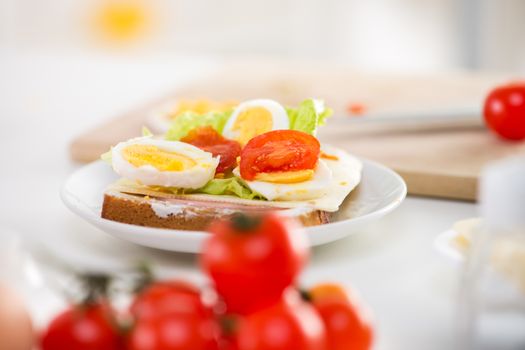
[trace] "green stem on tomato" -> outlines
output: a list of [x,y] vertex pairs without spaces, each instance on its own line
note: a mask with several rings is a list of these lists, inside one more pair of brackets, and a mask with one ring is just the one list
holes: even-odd
[[237,213],[231,217],[231,221],[232,227],[238,231],[243,233],[252,231],[261,225],[263,219],[259,216],[251,216],[241,213]]

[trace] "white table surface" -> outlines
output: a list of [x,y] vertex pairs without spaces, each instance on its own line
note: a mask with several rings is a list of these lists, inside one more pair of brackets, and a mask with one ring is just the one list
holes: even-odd
[[[75,135],[109,117],[183,84],[193,78],[205,75],[217,68],[220,63],[211,59],[191,57],[144,57],[138,58],[77,54],[50,55],[38,54],[16,54],[0,52],[0,191],[2,195],[0,228],[9,228],[29,242],[46,241],[73,264],[80,266],[103,266],[109,268],[140,258],[146,258],[157,264],[167,275],[188,276],[197,280],[205,279],[197,269],[194,255],[170,253],[140,247],[115,239],[92,227],[68,211],[59,200],[58,191],[62,182],[78,165],[68,159],[67,145]],[[447,229],[457,220],[476,215],[475,205],[470,203],[409,197],[396,211],[365,229],[362,233],[315,249],[310,264],[301,278],[305,285],[330,280],[348,283],[357,289],[375,312],[378,334],[377,349],[452,349],[454,342],[454,312],[460,269],[434,251],[433,242],[437,234]],[[56,301],[46,294],[33,293],[31,303],[38,306],[32,309],[39,320],[49,318]],[[0,236],[0,247],[5,239]]]

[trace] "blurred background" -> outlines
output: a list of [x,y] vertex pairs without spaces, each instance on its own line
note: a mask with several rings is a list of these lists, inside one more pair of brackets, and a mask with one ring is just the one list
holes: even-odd
[[375,1],[342,0],[225,0],[221,1],[199,0],[0,0],[0,49],[10,51],[91,51],[134,55],[141,54],[176,54],[187,53],[225,56],[256,55],[332,60],[347,63],[361,69],[386,71],[423,72],[440,70],[475,69],[525,73],[525,44],[523,46],[525,2],[520,0],[382,0]]
[[[179,0],[0,0],[0,145],[2,170],[0,189],[5,203],[0,220],[0,259],[9,256],[1,251],[21,242],[36,246],[29,249],[56,257],[79,269],[115,269],[139,257],[148,259],[169,271],[170,275],[203,278],[197,270],[194,256],[161,252],[124,242],[98,231],[66,209],[58,197],[59,188],[80,163],[71,162],[96,159],[114,143],[138,135],[148,110],[138,109],[169,93],[190,92],[192,80],[216,78],[195,87],[200,95],[235,92],[271,97],[246,88],[250,84],[285,98],[314,96],[325,98],[337,116],[368,114],[397,116],[468,117],[465,124],[395,133],[387,123],[386,131],[364,133],[353,125],[345,129],[333,117],[332,128],[355,154],[380,161],[400,172],[425,167],[423,174],[444,175],[441,186],[450,191],[441,197],[475,200],[477,173],[486,160],[524,151],[523,144],[507,144],[488,133],[482,123],[481,110],[485,96],[496,83],[525,77],[525,0]],[[377,349],[452,349],[459,270],[455,264],[445,264],[433,249],[436,234],[449,230],[454,221],[478,215],[474,203],[416,198],[410,197],[396,214],[376,223],[364,235],[317,249],[305,278],[310,283],[332,275],[362,291],[378,317],[381,330]],[[23,276],[12,262],[0,263],[0,279],[21,290],[37,327],[43,327],[65,302],[53,292],[43,292],[45,284]],[[266,70],[236,63],[251,62],[275,64],[276,80],[271,80]],[[123,115],[137,107],[136,116],[107,125],[108,119]],[[417,178],[406,178],[412,193],[437,195],[427,189],[416,192]],[[91,150],[90,156],[72,155],[75,143],[77,151]],[[439,187],[432,176],[426,178],[429,188]],[[465,174],[471,175],[472,186],[465,186]],[[26,250],[22,243],[19,256],[22,262]],[[223,64],[230,69],[214,76]],[[316,61],[311,65],[294,64],[299,61]],[[453,174],[457,187],[449,186]]]

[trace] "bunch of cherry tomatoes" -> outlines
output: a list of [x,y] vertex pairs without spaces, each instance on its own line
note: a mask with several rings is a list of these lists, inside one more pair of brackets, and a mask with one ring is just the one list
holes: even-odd
[[[211,227],[211,237],[205,244],[201,258],[201,266],[213,281],[213,288],[202,290],[187,282],[172,280],[151,282],[137,292],[125,313],[115,311],[103,292],[104,288],[94,288],[82,304],[72,306],[54,319],[40,338],[42,350],[114,350],[118,349],[141,350],[281,350],[366,350],[372,346],[373,330],[366,309],[350,291],[337,284],[321,284],[307,290],[297,289],[297,277],[307,262],[309,251],[305,235],[295,222],[274,213],[263,216],[235,216],[231,220],[215,222]],[[105,283],[91,284],[99,287]]]

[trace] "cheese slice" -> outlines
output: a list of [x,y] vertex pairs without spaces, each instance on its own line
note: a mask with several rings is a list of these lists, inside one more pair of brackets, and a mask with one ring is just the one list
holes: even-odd
[[121,193],[135,194],[160,198],[166,198],[209,201],[212,202],[272,207],[279,208],[303,208],[311,210],[320,210],[330,212],[336,212],[348,194],[361,182],[362,163],[359,159],[338,148],[327,145],[322,145],[322,151],[327,154],[333,156],[332,159],[323,158],[323,160],[332,172],[333,181],[330,187],[325,195],[319,198],[302,201],[276,201],[254,200],[242,199],[234,196],[222,195],[196,194],[175,194],[168,192],[154,190],[147,186],[141,185],[129,180],[122,179],[111,185],[109,190],[123,192]]

